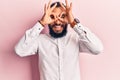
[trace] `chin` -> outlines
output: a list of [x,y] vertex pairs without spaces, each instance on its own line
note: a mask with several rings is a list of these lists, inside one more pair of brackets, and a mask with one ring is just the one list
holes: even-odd
[[67,24],[63,26],[63,30],[58,31],[54,30],[53,29],[51,25],[48,25],[49,29],[49,34],[52,36],[50,37],[59,38],[66,36],[67,32]]

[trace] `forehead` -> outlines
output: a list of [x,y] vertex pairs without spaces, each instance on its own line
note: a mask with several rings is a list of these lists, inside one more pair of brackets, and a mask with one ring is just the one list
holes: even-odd
[[56,14],[62,14],[60,13],[64,12],[66,11],[61,8],[63,7],[57,7],[53,9],[55,10],[51,11]]

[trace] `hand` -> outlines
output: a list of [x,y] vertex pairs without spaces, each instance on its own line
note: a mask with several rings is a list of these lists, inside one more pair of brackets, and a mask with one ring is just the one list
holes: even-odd
[[68,2],[69,1],[65,0],[66,6],[66,8],[61,2],[61,5],[63,9],[64,10],[65,10],[67,14],[68,22],[70,25],[74,20],[74,18],[72,12],[72,4],[71,2],[69,7]]
[[45,3],[44,10],[44,14],[41,20],[40,21],[40,22],[43,26],[54,22],[54,18],[53,20],[54,16],[53,17],[54,13],[52,13],[52,12],[57,5],[56,3],[53,7],[50,7],[51,3],[51,0],[50,0],[47,6]]

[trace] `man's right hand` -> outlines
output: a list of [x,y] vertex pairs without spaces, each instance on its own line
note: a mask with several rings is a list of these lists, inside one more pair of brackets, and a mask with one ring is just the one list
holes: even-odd
[[44,26],[48,24],[53,23],[55,19],[54,13],[52,12],[57,5],[56,3],[53,7],[50,7],[51,3],[51,0],[50,0],[47,6],[45,3],[44,10],[44,14],[41,20],[40,19],[40,23]]

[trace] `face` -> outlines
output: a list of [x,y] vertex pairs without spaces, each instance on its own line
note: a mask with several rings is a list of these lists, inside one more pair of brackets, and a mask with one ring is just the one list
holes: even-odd
[[64,22],[67,18],[66,12],[64,11],[63,11],[62,7],[56,7],[53,11],[51,15],[49,16],[55,21],[53,23],[49,24],[50,34],[52,36],[56,38],[64,36],[67,32],[67,22]]

